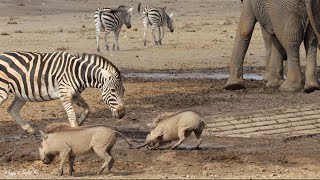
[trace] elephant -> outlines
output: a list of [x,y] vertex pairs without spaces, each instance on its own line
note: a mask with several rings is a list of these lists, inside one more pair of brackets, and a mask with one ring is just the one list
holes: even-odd
[[288,70],[286,79],[279,88],[282,91],[293,92],[302,90],[302,77],[300,67],[300,59],[299,51],[302,41],[304,41],[307,56],[306,67],[304,91],[309,92],[319,89],[319,84],[317,79],[316,64],[316,60],[318,40],[320,36],[318,30],[320,26],[317,24],[320,17],[320,5],[319,0],[248,0],[244,1],[233,49],[229,64],[229,78],[224,88],[229,90],[233,90],[245,88],[243,82],[243,61],[251,39],[255,24],[259,22],[264,32],[264,39],[271,42],[266,42],[267,48],[267,56],[269,50],[270,59],[267,63],[267,69],[268,73],[267,78],[268,81],[267,86],[275,86],[280,83],[282,67],[282,61],[287,54],[287,59]]

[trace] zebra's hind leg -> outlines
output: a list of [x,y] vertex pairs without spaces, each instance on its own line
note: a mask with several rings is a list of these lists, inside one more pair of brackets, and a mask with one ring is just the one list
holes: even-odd
[[106,50],[109,51],[109,45],[108,47],[107,37],[109,33],[110,32],[105,32],[104,40],[105,42]]
[[161,36],[160,41],[159,39],[160,45],[162,45],[162,41],[164,37],[165,33],[166,28],[165,30],[166,26],[164,24],[162,27]]
[[144,46],[146,46],[146,37],[148,28],[149,22],[148,16],[144,16],[143,18],[144,30]]
[[99,43],[99,38],[100,40],[99,36],[100,32],[96,32],[96,40],[97,52],[100,52]]
[[79,107],[83,108],[83,112],[81,114],[78,120],[78,124],[81,125],[90,112],[90,108],[89,106],[80,95],[79,93],[79,95],[73,98],[73,102],[77,104]]
[[35,130],[31,127],[29,123],[28,123],[22,119],[19,113],[23,106],[25,105],[26,101],[20,99],[16,97],[15,97],[13,102],[8,109],[8,112],[13,118],[24,130],[30,134],[35,134]]
[[158,34],[159,38],[158,43],[160,45],[162,45],[161,38],[161,33],[160,26],[158,26]]
[[155,26],[153,26],[152,29],[152,33],[155,44],[156,45],[158,45],[158,41],[156,39],[155,32],[157,27]]

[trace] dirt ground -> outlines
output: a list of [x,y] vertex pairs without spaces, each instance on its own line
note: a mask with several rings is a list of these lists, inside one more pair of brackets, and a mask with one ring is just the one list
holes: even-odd
[[[141,0],[143,6],[147,4],[167,7],[167,13],[174,12],[174,34],[167,31],[162,46],[155,46],[149,30],[147,46],[143,47],[143,29],[141,17],[137,12],[138,1],[130,0],[89,0],[1,0],[0,5],[0,53],[8,51],[35,51],[48,52],[61,50],[73,53],[80,52],[96,53],[95,32],[93,18],[94,11],[100,5],[115,7],[122,4],[135,7],[132,16],[132,29],[123,27],[119,38],[120,52],[107,52],[104,48],[104,41],[100,41],[101,53],[116,65],[124,75],[131,73],[150,73],[154,72],[169,73],[227,73],[227,69],[241,8],[240,0]],[[236,137],[218,137],[213,134],[205,136],[200,150],[190,150],[196,140],[192,137],[177,150],[130,150],[123,139],[119,138],[113,150],[115,163],[109,175],[95,176],[97,172],[103,161],[93,154],[81,156],[76,159],[74,178],[155,179],[196,179],[250,178],[254,179],[303,178],[319,178],[320,164],[320,137],[315,136],[285,141],[281,138],[259,137],[246,138]],[[85,122],[86,125],[101,124],[112,126],[125,133],[135,145],[141,143],[149,129],[145,126],[151,119],[164,112],[176,112],[184,110],[195,110],[204,116],[237,114],[274,108],[293,107],[318,103],[320,92],[307,93],[286,93],[264,88],[265,81],[245,80],[247,89],[238,91],[227,91],[222,88],[226,80],[204,78],[164,79],[127,78],[124,83],[126,90],[125,94],[126,116],[122,119],[113,118],[107,107],[101,100],[101,93],[96,89],[87,89],[82,95],[91,108],[91,113]],[[40,141],[27,134],[15,123],[6,111],[12,100],[11,96],[0,108],[1,115],[0,128],[0,178],[57,178],[58,158],[50,165],[45,165],[39,160],[38,151]],[[43,129],[51,123],[67,122],[66,114],[58,100],[49,102],[27,103],[21,112],[22,117],[28,120],[37,129]],[[245,60],[245,73],[264,74],[264,56],[265,52],[259,26],[258,24]],[[114,36],[110,33],[109,44],[113,42]],[[302,51],[302,65],[304,65],[304,52]],[[66,164],[64,172],[68,172]],[[66,175],[62,178],[70,178]]]

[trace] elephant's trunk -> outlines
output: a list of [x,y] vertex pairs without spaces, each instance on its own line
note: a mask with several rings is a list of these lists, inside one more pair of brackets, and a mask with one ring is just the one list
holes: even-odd
[[318,40],[318,46],[319,48],[320,37],[319,30],[318,32],[317,26],[315,22],[312,10],[312,4],[313,0],[305,0],[306,7],[308,18],[309,20],[313,30],[316,35],[316,36]]

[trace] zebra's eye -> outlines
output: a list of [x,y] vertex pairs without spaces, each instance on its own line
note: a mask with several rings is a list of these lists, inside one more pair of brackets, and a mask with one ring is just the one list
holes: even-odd
[[114,93],[117,91],[115,89],[111,89],[111,92]]

